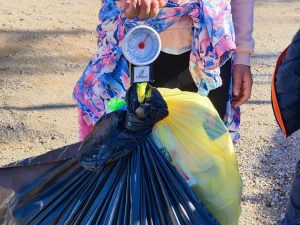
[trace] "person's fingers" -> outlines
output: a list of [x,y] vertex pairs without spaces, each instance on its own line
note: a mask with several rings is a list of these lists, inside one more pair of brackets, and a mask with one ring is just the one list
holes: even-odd
[[125,3],[125,9],[124,13],[126,17],[130,19],[137,16],[141,19],[145,19],[151,17],[155,17],[158,15],[159,9],[165,5],[165,4],[164,0],[126,0]]
[[161,7],[165,6],[165,1],[163,0],[158,0],[159,4],[159,8],[163,8]]
[[124,10],[125,10],[130,6],[131,2],[130,0],[126,0],[124,6]]
[[150,16],[151,4],[151,0],[141,0],[140,9],[138,16],[141,19],[145,19],[149,17]]
[[247,102],[250,96],[248,96],[245,92],[244,94],[244,90],[242,90],[239,96],[234,98],[232,104],[234,108],[236,108],[241,105]]
[[152,1],[151,6],[151,8],[150,15],[148,16],[152,17],[156,17],[158,14],[160,6],[159,8],[159,2],[155,0],[156,1]]
[[233,96],[236,97],[240,95],[242,84],[242,78],[241,74],[238,73],[234,71],[233,78]]
[[130,19],[135,17],[139,15],[140,8],[139,5],[139,1],[137,0],[131,0],[129,5],[124,12],[124,15],[128,18]]
[[253,83],[251,74],[246,74],[248,75],[245,75],[243,91],[244,94],[247,98],[248,99],[250,98],[252,89],[252,85]]
[[253,83],[251,73],[247,73],[247,71],[243,76],[243,78],[240,90],[240,94],[237,96],[233,98],[233,104],[232,104],[235,108],[245,103],[249,100],[250,96],[251,96],[252,84]]

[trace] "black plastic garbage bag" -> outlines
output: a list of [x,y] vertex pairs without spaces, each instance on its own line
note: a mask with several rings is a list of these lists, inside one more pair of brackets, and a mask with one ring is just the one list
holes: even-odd
[[46,154],[14,163],[0,169],[0,224],[107,224],[116,225],[149,224],[157,225],[164,224],[219,224],[203,205],[188,185],[164,155],[163,150],[158,148],[149,136],[154,123],[167,116],[168,112],[166,104],[159,92],[148,85],[147,89],[153,93],[146,98],[143,104],[138,103],[136,86],[134,85],[129,90],[126,97],[127,111],[116,111],[106,115],[98,122],[93,130],[83,143],[79,143],[52,151]]

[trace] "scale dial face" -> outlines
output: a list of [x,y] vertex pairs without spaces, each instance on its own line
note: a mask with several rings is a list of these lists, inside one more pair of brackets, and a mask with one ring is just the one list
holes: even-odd
[[144,25],[140,25],[135,27],[128,31],[124,38],[122,45],[122,50],[125,57],[128,61],[134,65],[140,66],[147,65],[151,64],[158,56],[161,50],[161,42],[159,34],[152,28]]

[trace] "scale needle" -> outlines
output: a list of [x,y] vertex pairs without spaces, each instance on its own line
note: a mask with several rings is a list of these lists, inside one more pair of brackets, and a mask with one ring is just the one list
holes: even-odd
[[145,47],[145,42],[148,37],[150,34],[148,31],[147,35],[143,41],[138,44],[138,46],[140,49],[144,49]]

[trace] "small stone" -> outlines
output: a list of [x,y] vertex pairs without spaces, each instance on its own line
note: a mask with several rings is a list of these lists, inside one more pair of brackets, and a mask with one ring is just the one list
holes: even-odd
[[265,205],[268,207],[272,207],[272,202],[270,201],[266,201]]
[[277,173],[280,175],[278,176],[283,176],[285,174],[282,172]]

